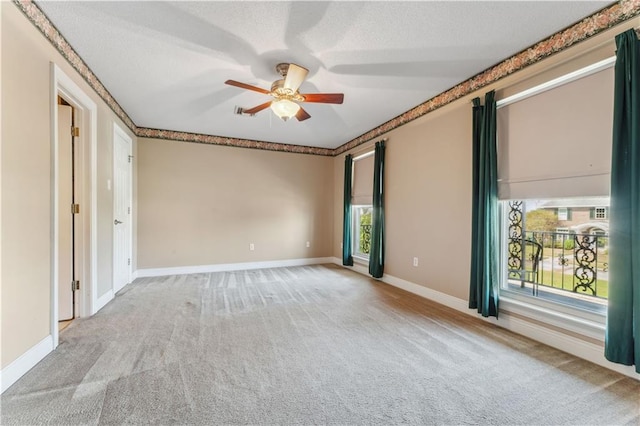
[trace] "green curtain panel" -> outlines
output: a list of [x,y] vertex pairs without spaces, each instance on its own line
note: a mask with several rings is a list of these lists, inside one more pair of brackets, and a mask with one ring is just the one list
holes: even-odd
[[374,169],[373,194],[373,207],[371,237],[371,243],[369,257],[369,273],[375,278],[382,278],[384,271],[384,196],[383,189],[385,146],[384,140],[375,144]]
[[473,99],[473,121],[472,125],[473,161],[472,169],[473,177],[472,216],[472,240],[469,303],[469,308],[476,309],[483,317],[493,316],[498,317],[499,286],[498,273],[499,240],[497,190],[496,110],[495,93],[492,91],[486,94],[484,107],[480,105],[480,98]]
[[478,239],[478,213],[479,195],[478,191],[479,185],[479,171],[480,157],[479,153],[481,129],[482,129],[482,121],[484,114],[484,107],[481,105],[479,97],[472,99],[473,104],[472,115],[472,207],[472,233],[471,238],[472,244],[472,248],[469,297],[469,308],[474,309],[478,307],[478,300],[477,285],[478,281],[475,277],[482,276],[481,261],[481,251],[475,249]]
[[615,67],[614,112],[612,150],[610,217],[609,276],[608,309],[605,340],[605,357],[610,361],[627,365],[635,365],[635,371],[640,373],[640,42],[634,30],[629,30],[616,36],[617,56]]
[[342,261],[344,266],[353,266],[351,225],[352,217],[352,210],[351,206],[352,196],[352,182],[353,162],[353,158],[350,154],[345,156],[344,177],[344,201],[343,224],[343,234]]

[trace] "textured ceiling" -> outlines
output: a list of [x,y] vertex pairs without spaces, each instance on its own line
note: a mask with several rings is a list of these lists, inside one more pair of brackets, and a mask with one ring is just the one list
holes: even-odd
[[[235,138],[330,148],[341,145],[604,7],[612,2],[607,1],[473,2],[145,2],[93,2],[37,2],[39,6],[138,126]],[[343,105],[302,104],[312,118],[303,122],[293,120],[283,122],[266,109],[254,117],[234,115],[235,106],[249,108],[268,101],[268,96],[225,85],[224,81],[232,79],[269,89],[272,82],[279,78],[274,68],[278,62],[294,62],[311,70],[299,92],[345,93]]]

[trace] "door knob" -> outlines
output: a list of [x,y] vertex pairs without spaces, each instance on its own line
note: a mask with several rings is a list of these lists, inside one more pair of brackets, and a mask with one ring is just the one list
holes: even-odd
[[115,225],[122,224],[123,222],[116,219],[115,221],[114,219],[114,223]]

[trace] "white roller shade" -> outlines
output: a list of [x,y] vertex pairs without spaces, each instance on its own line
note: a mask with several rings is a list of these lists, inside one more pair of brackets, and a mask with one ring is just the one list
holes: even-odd
[[497,113],[498,165],[499,199],[529,199],[609,195],[613,114],[614,71],[611,67],[500,108]]
[[354,161],[353,174],[354,177],[352,195],[352,205],[372,205],[373,184],[374,157],[372,154]]

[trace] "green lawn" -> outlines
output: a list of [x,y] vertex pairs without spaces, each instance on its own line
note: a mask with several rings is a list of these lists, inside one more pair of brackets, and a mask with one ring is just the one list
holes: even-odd
[[[566,290],[573,291],[574,282],[572,273],[563,274],[559,271],[554,271],[552,276],[551,271],[545,270],[540,272],[539,284],[550,287],[558,288]],[[598,297],[604,298],[608,298],[608,280],[598,279],[596,280],[595,287]],[[578,293],[592,295],[591,292],[578,291]]]

